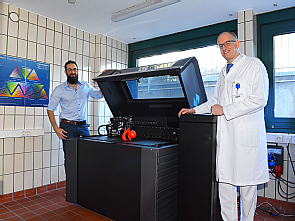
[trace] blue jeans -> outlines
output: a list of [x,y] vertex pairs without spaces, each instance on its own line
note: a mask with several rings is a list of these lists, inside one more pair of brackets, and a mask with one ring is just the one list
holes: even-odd
[[[61,128],[67,132],[67,133],[64,134],[68,137],[66,139],[74,138],[78,138],[83,135],[86,136],[90,136],[89,130],[88,129],[87,124],[85,125],[76,125],[64,122],[60,122],[60,128]],[[66,171],[66,140],[62,140],[63,144],[64,157],[64,161],[65,173]]]

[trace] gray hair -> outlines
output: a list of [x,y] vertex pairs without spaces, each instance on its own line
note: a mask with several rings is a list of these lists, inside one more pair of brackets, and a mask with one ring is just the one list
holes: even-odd
[[237,35],[233,32],[223,32],[220,34],[219,35],[217,39],[217,43],[218,45],[218,40],[220,36],[227,33],[228,34],[230,34],[233,38],[233,39],[237,41],[238,39]]

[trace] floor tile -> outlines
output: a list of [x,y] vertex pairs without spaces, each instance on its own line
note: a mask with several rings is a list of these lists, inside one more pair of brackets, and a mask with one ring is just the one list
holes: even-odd
[[86,218],[82,216],[78,215],[76,215],[74,216],[69,218],[66,220],[75,221],[79,221],[86,220]]
[[69,210],[63,207],[61,207],[52,211],[57,214],[59,214],[64,213],[68,211],[69,211]]
[[36,203],[32,204],[28,206],[25,207],[32,211],[37,210],[41,208],[44,208],[39,205],[41,204],[37,204]]
[[29,200],[31,201],[24,202],[20,204],[25,207],[29,207],[35,205],[37,205],[37,203],[34,203],[36,202]]
[[9,207],[7,207],[7,208],[12,211],[18,210],[24,208],[21,204],[15,204],[17,205],[13,205]]
[[4,219],[16,216],[14,213],[9,211],[10,212],[7,212],[3,214],[1,214],[1,218]]
[[96,213],[92,211],[88,210],[79,214],[80,215],[86,218],[91,217],[95,215],[96,215]]
[[17,210],[13,210],[14,213],[18,215],[21,214],[29,212],[30,211],[26,208],[21,208]]
[[0,208],[0,214],[3,214],[9,212],[11,211],[7,208]]
[[[59,189],[55,189],[48,192],[13,201],[0,204],[0,220],[7,221],[18,221],[22,220],[31,221],[67,221],[114,221],[110,219],[94,212],[79,205],[67,202],[64,197],[65,187]],[[290,215],[294,214],[295,210],[295,204],[261,197],[258,197],[258,205],[265,202],[260,208],[265,210],[265,213],[259,209],[256,210],[254,221],[294,221],[295,217],[280,217],[269,214],[269,211],[276,213],[267,202],[276,207],[277,207],[281,214]],[[197,218],[196,220],[202,220]]]
[[254,221],[265,221],[265,217],[261,217],[255,216],[254,219]]
[[19,217],[15,216],[16,217],[11,217],[4,220],[6,221],[18,221],[23,220]]
[[269,198],[268,200],[268,204],[269,203],[273,206],[279,209],[281,208],[281,201],[272,199]]
[[282,201],[281,205],[282,209],[283,209],[287,211],[295,211],[295,203],[288,202],[284,202]]
[[86,209],[76,204],[71,204],[64,207],[67,208],[65,209],[71,210],[78,209],[79,208]]
[[29,212],[17,215],[26,220],[27,220],[27,219],[35,216],[37,215],[33,212],[29,211]]
[[48,206],[44,205],[45,208],[52,211],[52,210],[56,210],[56,209],[60,208],[60,205],[56,204],[53,204]]
[[68,218],[72,217],[76,215],[75,213],[71,211],[69,211],[59,214],[61,217]]
[[82,207],[79,207],[72,209],[72,211],[78,214],[79,214],[89,211],[88,209]]
[[[41,217],[37,215],[36,216],[26,219],[26,221],[43,221],[45,220]],[[5,219],[5,221],[6,221],[6,220]]]
[[37,214],[38,215],[48,212],[49,210],[45,208],[40,208],[33,211],[33,212]]
[[32,201],[28,198],[24,198],[22,199],[16,200],[17,203],[22,204],[27,203],[25,202],[30,202]]
[[15,201],[12,201],[10,202],[5,203],[5,207],[10,207],[15,206],[20,204]]
[[46,220],[49,221],[61,221],[66,219],[58,215],[55,216],[51,217]]
[[92,221],[101,221],[105,220],[105,217],[99,216],[101,215],[97,216],[96,215],[88,218],[88,219]]
[[39,216],[45,219],[56,216],[57,214],[51,211],[49,211],[47,212],[39,215]]

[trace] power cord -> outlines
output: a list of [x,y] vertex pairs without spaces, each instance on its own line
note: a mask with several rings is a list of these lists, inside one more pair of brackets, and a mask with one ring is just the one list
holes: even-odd
[[[282,217],[294,217],[295,215],[293,211],[293,214],[285,214],[285,211],[281,211],[281,210],[275,207],[271,204],[267,202],[264,202],[260,204],[255,208],[261,210],[263,212],[265,212],[272,215]],[[265,204],[269,205],[267,206],[261,207]],[[273,210],[274,212],[270,211]],[[284,212],[283,214],[281,213]]]
[[[288,181],[282,178],[283,177],[278,177],[276,172],[275,171],[271,171],[272,176],[277,179],[278,185],[278,193],[282,198],[287,199],[291,199],[295,198],[295,192],[291,193],[287,193],[287,192],[283,190],[281,183],[285,184],[286,186],[286,188],[295,188],[295,186],[294,186],[289,185],[291,184],[295,185],[295,183],[290,181]],[[284,194],[285,196],[282,195]]]
[[[295,188],[295,182],[290,181],[283,178],[282,178],[281,174],[281,170],[280,166],[275,166],[270,172],[272,176],[276,179],[278,183],[277,187],[278,187],[277,191],[280,196],[285,199],[291,199],[295,198],[295,192],[289,193],[283,189],[282,185],[283,183],[286,187],[286,189],[287,191],[289,187],[291,189]],[[293,171],[294,177],[295,175],[295,171],[293,163],[290,152],[290,141],[287,145],[287,151]]]
[[102,136],[106,136],[108,134],[102,134],[101,135],[100,130],[102,127],[106,127],[108,125],[100,125],[98,128],[98,134]]

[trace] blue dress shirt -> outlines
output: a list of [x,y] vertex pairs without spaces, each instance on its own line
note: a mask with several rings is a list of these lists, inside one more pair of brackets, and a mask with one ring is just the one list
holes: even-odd
[[89,96],[99,99],[102,98],[100,91],[93,88],[88,82],[84,81],[79,81],[77,87],[77,91],[72,87],[68,85],[67,81],[60,85],[55,88],[50,97],[50,99],[47,110],[55,111],[59,104],[61,105],[60,119],[65,119],[73,121],[82,121],[86,120],[86,112]]
[[227,63],[226,72],[227,74],[233,65],[232,63],[228,64]]

